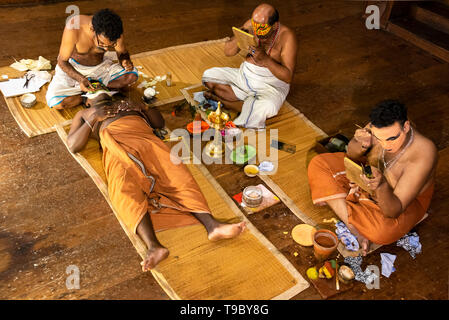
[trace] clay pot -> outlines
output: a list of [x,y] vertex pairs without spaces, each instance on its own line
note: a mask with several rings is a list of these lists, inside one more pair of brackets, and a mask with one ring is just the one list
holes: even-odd
[[324,229],[320,229],[315,232],[313,236],[313,240],[314,252],[315,258],[319,261],[323,261],[327,259],[336,249],[338,244],[338,239],[336,235],[331,231]]

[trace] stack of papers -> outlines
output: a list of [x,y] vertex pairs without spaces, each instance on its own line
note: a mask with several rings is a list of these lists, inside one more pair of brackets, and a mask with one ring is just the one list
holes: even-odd
[[35,76],[28,81],[28,85],[25,89],[24,85],[27,79],[24,76],[23,78],[11,79],[7,81],[0,82],[0,89],[6,99],[7,98],[22,95],[26,93],[31,93],[39,91],[43,85],[51,80],[51,75],[47,72],[39,71],[41,72],[29,72],[28,74],[30,75],[34,73]]

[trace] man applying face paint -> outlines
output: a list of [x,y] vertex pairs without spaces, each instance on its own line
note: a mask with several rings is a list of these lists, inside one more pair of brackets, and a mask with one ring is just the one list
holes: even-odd
[[[251,17],[239,28],[255,36],[258,46],[249,48],[245,61],[239,68],[214,68],[206,70],[203,75],[203,83],[211,90],[206,93],[206,97],[221,101],[225,107],[241,112],[240,116],[234,122],[239,126],[250,128],[265,128],[265,120],[276,115],[288,94],[295,70],[298,45],[294,31],[279,22],[279,12],[272,6],[268,4],[260,4],[253,12]],[[233,56],[242,50],[238,47],[236,38],[232,37],[225,44],[224,52],[226,56]]]
[[[309,182],[314,204],[328,204],[358,238],[363,254],[367,254],[370,242],[383,245],[395,242],[411,230],[424,216],[430,204],[434,188],[435,176],[438,155],[435,144],[417,131],[408,120],[406,107],[400,102],[393,100],[385,100],[374,107],[370,114],[370,122],[363,128],[357,129],[348,146],[347,153],[335,153],[321,154],[313,158],[308,167]],[[365,163],[371,167],[372,176],[360,175],[363,181],[373,192],[373,196],[353,185],[346,177],[344,162],[345,156],[359,163]]]

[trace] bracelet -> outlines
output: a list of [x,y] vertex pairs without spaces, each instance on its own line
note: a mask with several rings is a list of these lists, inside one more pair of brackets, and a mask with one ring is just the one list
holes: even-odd
[[92,126],[88,121],[87,119],[84,119],[85,123],[88,123],[86,124],[90,127],[91,131],[93,131],[93,127]]

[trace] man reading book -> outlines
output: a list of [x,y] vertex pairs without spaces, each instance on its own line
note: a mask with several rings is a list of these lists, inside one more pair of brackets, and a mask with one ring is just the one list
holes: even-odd
[[221,101],[225,107],[241,112],[234,122],[236,125],[249,128],[264,128],[266,119],[275,116],[286,99],[294,73],[297,51],[297,41],[293,30],[279,23],[279,14],[275,8],[267,4],[260,4],[253,12],[251,19],[247,20],[240,29],[254,36],[258,47],[239,48],[237,40],[234,36],[225,43],[224,52],[226,56],[234,56],[242,50],[247,50],[246,58],[239,68],[212,68],[205,71],[202,80],[204,85],[211,90],[204,95],[208,98]]
[[313,158],[308,167],[308,174],[313,203],[317,205],[329,205],[338,216],[358,238],[364,256],[371,242],[379,244],[389,244],[395,242],[411,230],[424,216],[430,204],[434,188],[434,179],[437,162],[437,149],[433,142],[414,129],[408,120],[406,107],[398,101],[388,100],[379,103],[370,113],[370,123],[363,128],[356,130],[353,138],[348,145],[346,156],[355,161],[370,164],[372,172],[372,179],[362,175],[361,179],[373,192],[373,196],[350,183],[346,176],[344,162],[345,152],[321,154]]

